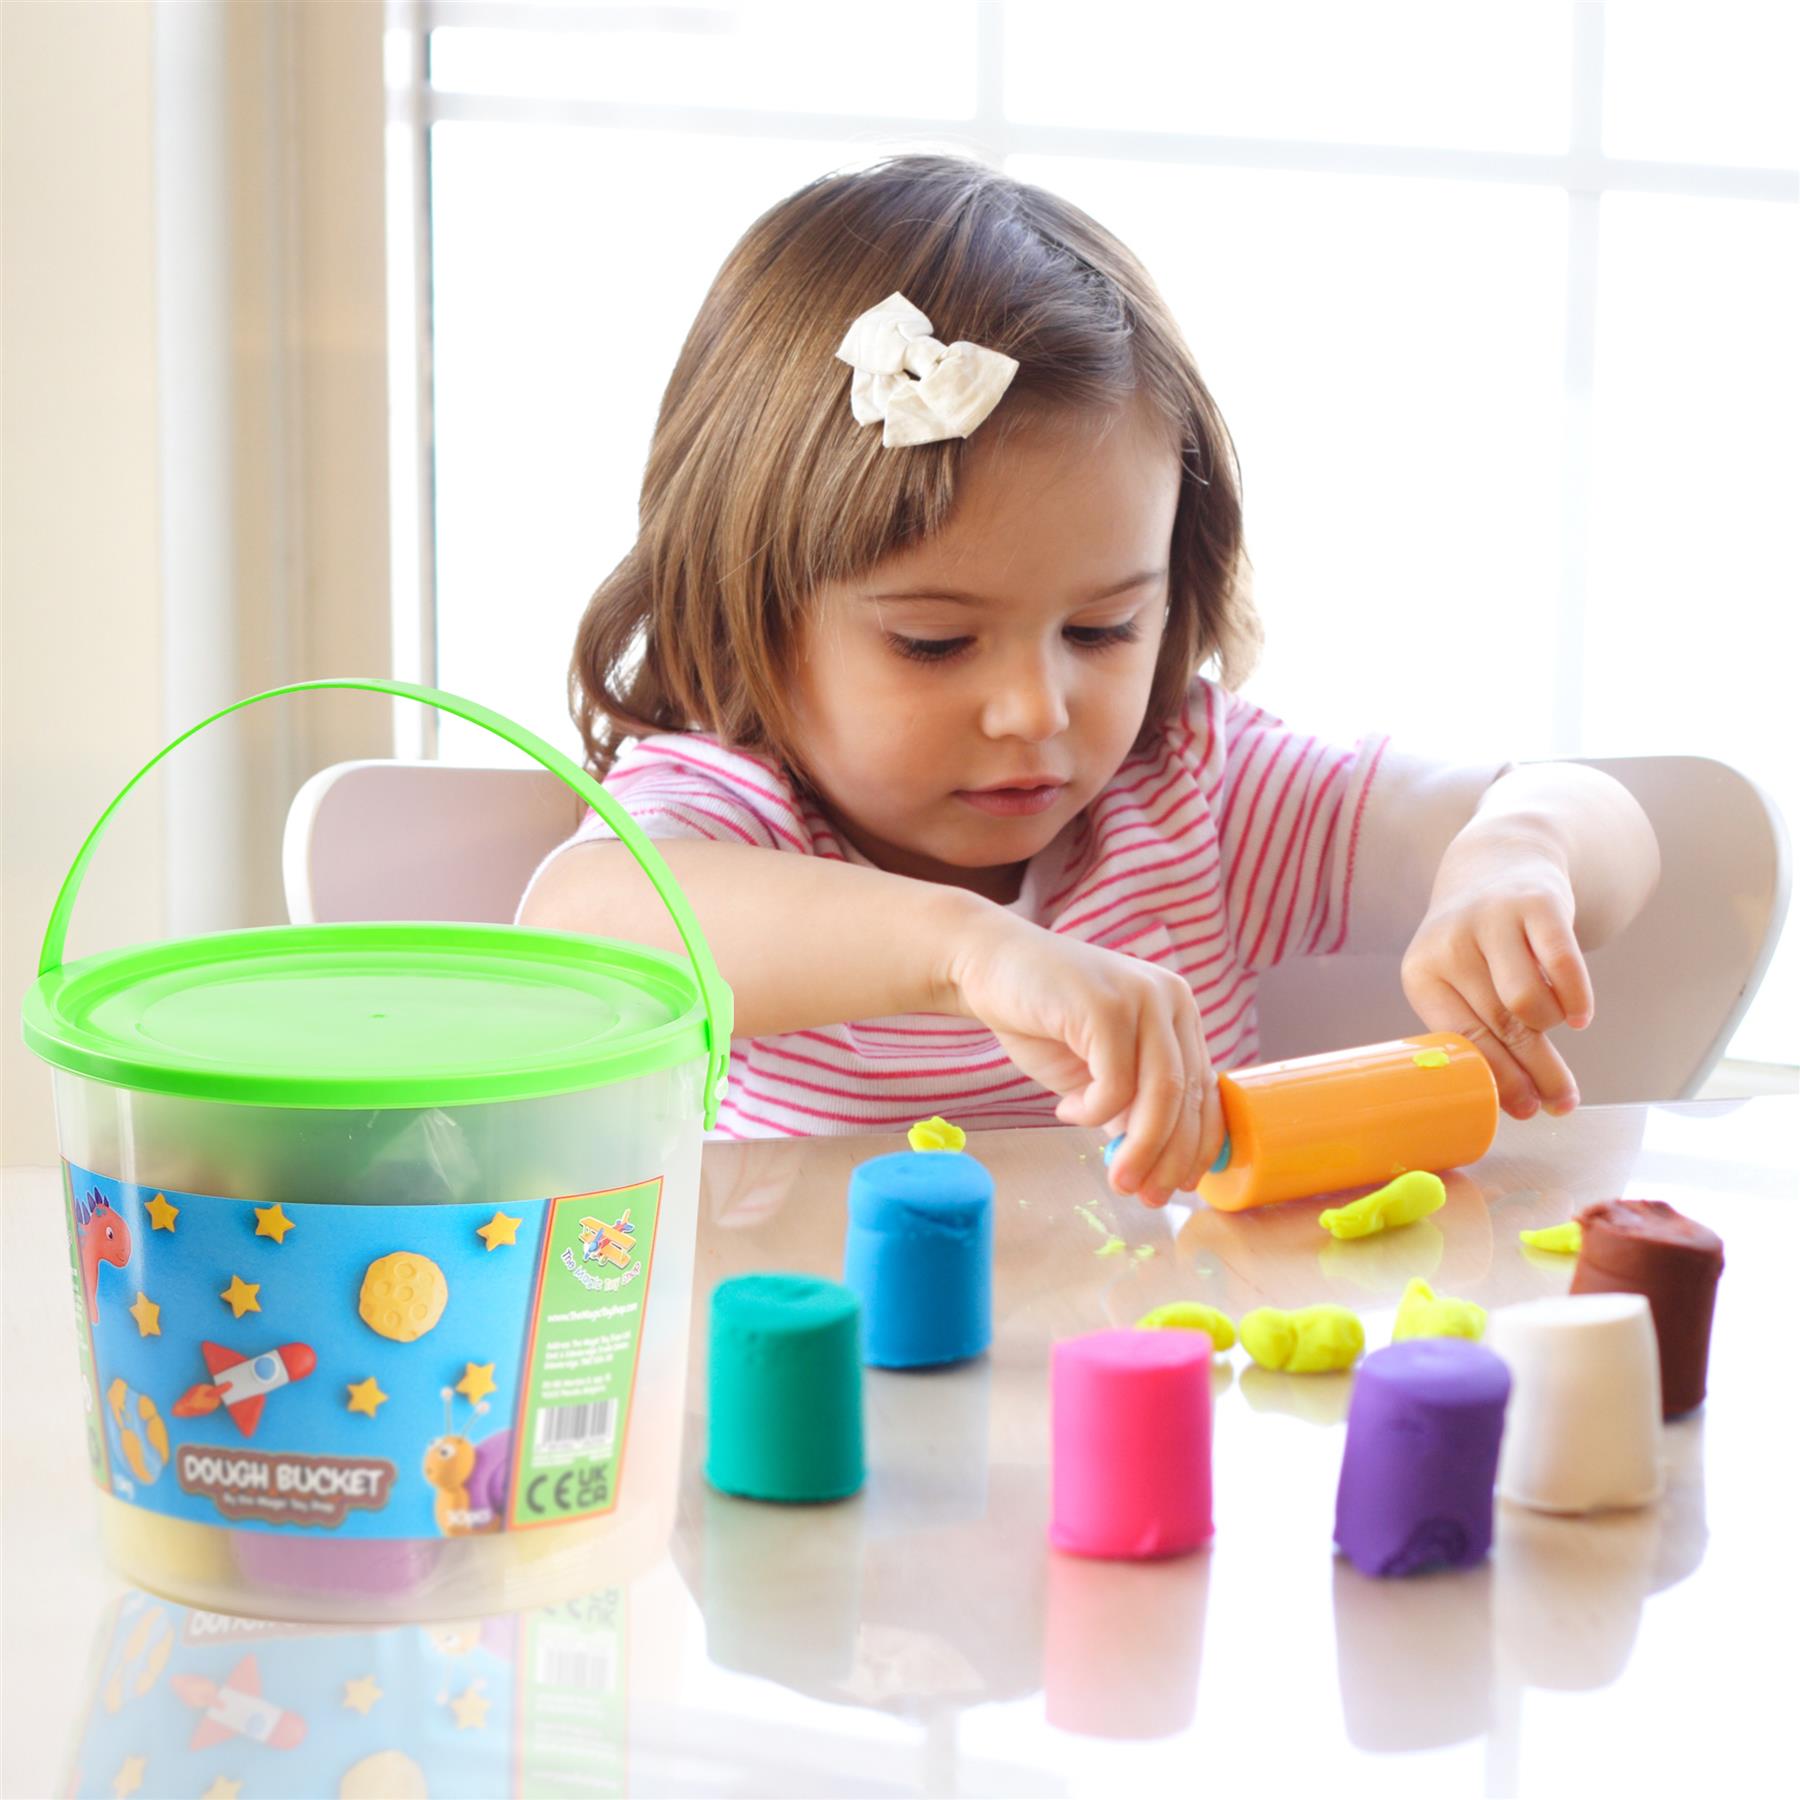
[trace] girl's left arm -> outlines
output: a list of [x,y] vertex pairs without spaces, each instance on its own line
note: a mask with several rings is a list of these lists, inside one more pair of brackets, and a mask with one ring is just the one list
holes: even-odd
[[1541,1102],[1553,1115],[1571,1111],[1580,1099],[1572,1074],[1545,1034],[1560,1023],[1584,1029],[1595,1012],[1592,987],[1581,951],[1602,945],[1629,924],[1653,893],[1661,870],[1657,839],[1643,810],[1620,783],[1597,770],[1577,764],[1547,763],[1513,768],[1485,789],[1471,818],[1450,842],[1439,864],[1428,908],[1402,962],[1402,980],[1408,999],[1429,1028],[1462,1033],[1476,1043],[1494,1070],[1502,1104],[1514,1117],[1530,1117]]

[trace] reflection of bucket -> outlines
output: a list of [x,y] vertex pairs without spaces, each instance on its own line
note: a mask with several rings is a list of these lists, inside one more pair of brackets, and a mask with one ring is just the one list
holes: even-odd
[[683,1403],[702,1131],[715,1118],[729,1047],[732,1002],[667,864],[595,781],[537,738],[474,703],[403,684],[355,679],[275,689],[361,688],[438,706],[513,742],[595,807],[636,857],[674,916],[688,959],[625,943],[492,924],[334,924],[224,933],[61,962],[69,916],[99,836],[133,786],[192,730],[135,775],[84,842],[54,907],[24,1019],[27,1043],[52,1067],[68,1192],[73,1288],[91,1420],[114,1388],[168,1430],[167,1460],[123,1457],[119,1429],[88,1433],[109,1552],[134,1580],[196,1605],[321,1619],[453,1614],[531,1604],[595,1582],[660,1545],[672,1520]]
[[424,1625],[336,1628],[244,1619],[173,1604],[140,1590],[128,1590],[102,1616],[90,1664],[90,1687],[71,1766],[60,1792],[75,1796],[258,1793],[383,1800],[431,1794],[620,1793],[627,1791],[628,1592],[614,1588],[559,1606]]

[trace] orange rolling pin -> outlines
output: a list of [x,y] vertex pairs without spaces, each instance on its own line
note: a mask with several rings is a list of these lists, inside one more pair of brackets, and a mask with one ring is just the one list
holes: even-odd
[[1486,1153],[1496,1133],[1499,1110],[1496,1084],[1487,1062],[1468,1040],[1450,1033],[1430,1034],[1239,1069],[1218,1076],[1228,1141],[1219,1160],[1201,1181],[1198,1195],[1216,1210],[1235,1211],[1361,1186],[1380,1185],[1409,1170],[1441,1171],[1474,1162]]

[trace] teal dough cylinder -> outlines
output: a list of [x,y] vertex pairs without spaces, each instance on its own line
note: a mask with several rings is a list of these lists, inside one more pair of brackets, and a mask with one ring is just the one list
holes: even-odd
[[985,1166],[964,1152],[907,1150],[870,1159],[854,1168],[849,1189],[844,1281],[863,1301],[863,1360],[878,1368],[913,1368],[935,1366],[979,1356],[989,1347],[992,1333],[991,1283],[994,1181]]
[[797,1503],[839,1500],[859,1490],[865,1473],[859,1303],[855,1294],[836,1282],[800,1274],[770,1273],[732,1277],[714,1289],[710,1309],[707,1480],[722,1492],[760,1500]]

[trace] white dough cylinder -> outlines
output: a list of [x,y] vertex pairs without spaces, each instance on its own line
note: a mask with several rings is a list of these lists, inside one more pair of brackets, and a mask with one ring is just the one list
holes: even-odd
[[1514,1381],[1500,1452],[1497,1486],[1502,1498],[1540,1511],[1574,1514],[1647,1505],[1660,1495],[1662,1410],[1657,1345],[1647,1301],[1637,1294],[1594,1293],[1551,1297],[1502,1308],[1489,1317],[1487,1343],[1509,1366]]

